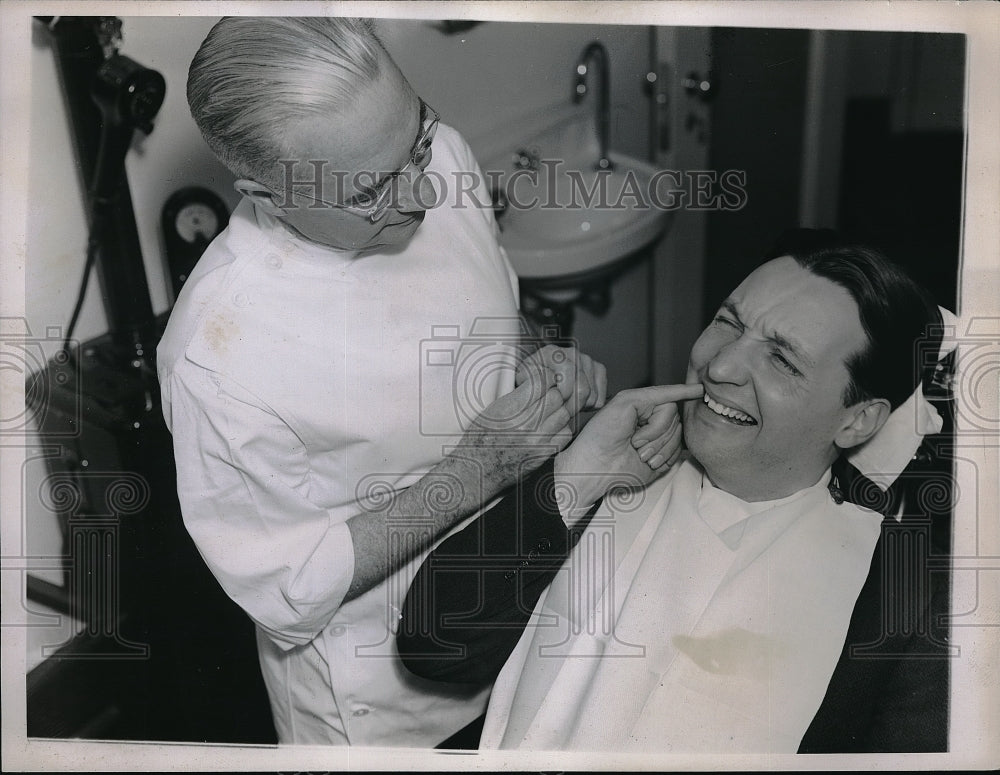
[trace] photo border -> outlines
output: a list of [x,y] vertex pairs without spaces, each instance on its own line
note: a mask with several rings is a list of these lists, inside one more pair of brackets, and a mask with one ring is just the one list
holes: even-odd
[[[0,191],[0,310],[4,316],[24,316],[25,255],[27,212],[25,192],[30,170],[28,153],[30,102],[30,24],[33,15],[211,16],[246,13],[285,15],[341,14],[401,18],[661,25],[955,32],[967,35],[967,124],[958,315],[961,321],[998,314],[1000,222],[1000,88],[1000,5],[974,0],[964,3],[900,0],[889,3],[843,2],[696,2],[692,0],[653,2],[296,2],[75,1],[33,2],[0,3],[0,87],[5,117],[0,126],[2,173]],[[1000,650],[1000,626],[956,630],[952,638],[970,658],[958,659],[952,678],[950,753],[944,754],[710,756],[506,751],[464,752],[386,749],[26,740],[25,735],[25,652],[22,628],[6,623],[2,643],[3,684],[2,725],[4,771],[139,771],[165,769],[189,771],[364,770],[689,770],[976,769],[997,767],[1000,732],[997,654]],[[1000,556],[996,476],[979,476],[978,523],[972,526],[956,518],[956,544],[962,530],[978,528],[984,563],[975,583],[978,604],[997,603]],[[8,560],[21,545],[20,492],[2,491],[3,609],[9,613],[21,609],[19,574]],[[4,482],[18,481],[27,449],[0,438],[0,475]],[[997,443],[986,440],[960,449],[984,472],[997,473]],[[24,384],[3,373],[0,395],[6,417],[24,401]],[[963,583],[953,596],[952,611],[969,610],[969,591]],[[961,481],[960,472],[955,484],[970,493],[978,483]]]

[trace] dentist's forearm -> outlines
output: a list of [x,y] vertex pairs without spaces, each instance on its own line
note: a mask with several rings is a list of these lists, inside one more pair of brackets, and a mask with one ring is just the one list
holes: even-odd
[[408,488],[393,494],[383,507],[364,511],[348,520],[354,552],[354,571],[352,580],[344,601],[354,599],[378,584],[430,546],[438,536],[481,508],[484,503],[500,492],[502,485],[485,481],[480,469],[473,461],[449,456]]
[[[403,491],[387,495],[386,502],[353,517],[347,521],[354,549],[354,572],[345,600],[351,600],[375,586],[424,550],[444,531],[477,511],[502,491],[563,448],[571,438],[569,424],[573,417],[565,403],[576,391],[575,381],[563,387],[566,397],[557,389],[554,373],[542,368],[528,375],[522,384],[490,405],[472,424],[457,448],[416,482]],[[532,418],[528,427],[510,423],[510,418]]]

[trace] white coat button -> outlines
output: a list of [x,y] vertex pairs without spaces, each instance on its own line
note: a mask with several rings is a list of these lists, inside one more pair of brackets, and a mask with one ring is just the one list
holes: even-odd
[[272,253],[268,255],[266,260],[268,265],[273,268],[276,269],[280,268],[282,264],[282,259],[277,255]]
[[346,626],[342,625],[336,625],[330,628],[330,634],[334,636],[341,636],[345,634],[347,630]]
[[248,305],[250,300],[248,296],[244,293],[241,292],[234,295],[233,300],[234,304],[239,307],[244,307]]

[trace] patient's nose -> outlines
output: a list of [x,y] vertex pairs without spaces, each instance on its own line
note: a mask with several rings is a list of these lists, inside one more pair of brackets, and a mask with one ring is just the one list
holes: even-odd
[[748,342],[741,338],[724,345],[713,355],[708,364],[706,372],[709,379],[715,382],[722,383],[743,384],[748,379],[750,350]]

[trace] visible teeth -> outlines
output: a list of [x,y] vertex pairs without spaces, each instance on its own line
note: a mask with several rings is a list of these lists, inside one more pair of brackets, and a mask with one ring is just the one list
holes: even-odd
[[706,393],[704,396],[704,403],[713,411],[722,416],[742,422],[755,424],[756,422],[752,417],[738,410],[715,401]]

